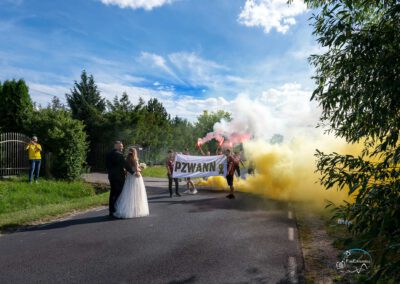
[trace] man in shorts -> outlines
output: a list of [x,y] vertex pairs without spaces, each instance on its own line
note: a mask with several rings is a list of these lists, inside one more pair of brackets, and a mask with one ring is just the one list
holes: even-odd
[[227,158],[227,173],[226,177],[227,183],[230,189],[230,194],[226,196],[229,199],[234,199],[235,197],[233,193],[234,191],[233,183],[233,179],[235,171],[235,160],[231,153],[230,149],[228,149],[225,151]]

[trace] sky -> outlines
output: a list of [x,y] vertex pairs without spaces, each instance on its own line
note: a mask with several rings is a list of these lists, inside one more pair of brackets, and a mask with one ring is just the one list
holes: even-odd
[[310,54],[319,52],[309,21],[312,11],[308,10],[302,1],[294,1],[289,7],[285,0],[62,0],[0,0],[0,81],[22,78],[28,83],[32,100],[45,107],[55,95],[65,104],[65,94],[69,92],[75,81],[79,82],[82,69],[93,75],[103,97],[109,100],[126,92],[134,104],[141,96],[145,101],[155,97],[163,103],[169,113],[193,121],[205,110],[214,111],[221,109],[238,113],[246,106],[246,111],[261,104],[270,112],[270,116],[289,116],[293,113],[300,115],[304,125],[311,125],[318,119],[316,109],[309,101],[314,85],[312,78],[313,70],[307,59]]

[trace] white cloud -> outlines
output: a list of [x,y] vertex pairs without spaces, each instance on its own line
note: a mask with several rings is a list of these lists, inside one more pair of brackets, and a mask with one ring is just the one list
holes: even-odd
[[65,94],[70,92],[68,91],[70,91],[69,87],[62,85],[48,85],[40,83],[36,83],[30,82],[28,80],[27,84],[29,88],[29,92],[31,96],[33,102],[42,106],[45,107],[50,103],[53,97],[57,97],[59,98],[61,102],[65,103],[66,101]]
[[193,52],[177,52],[168,54],[164,57],[160,55],[148,52],[141,52],[141,55],[136,59],[141,65],[141,71],[145,70],[154,76],[160,79],[164,77],[165,81],[173,82],[187,86],[196,87],[205,86],[210,89],[215,90],[224,91],[228,88],[232,89],[239,85],[245,85],[253,82],[251,80],[234,75],[233,75],[229,68],[214,61],[206,59]]
[[229,69],[213,61],[207,60],[202,58],[195,53],[181,52],[176,53],[171,53],[168,57],[171,63],[177,71],[178,74],[182,77],[184,77],[184,81],[188,82],[190,85],[195,86],[205,85],[210,86],[216,86],[220,82],[223,76],[219,75],[221,71],[226,71]]
[[287,53],[295,59],[299,60],[303,60],[308,58],[309,57],[313,54],[322,54],[328,51],[328,49],[320,46],[314,42],[312,43],[305,41],[304,41]]
[[168,64],[164,58],[165,57],[163,57],[159,55],[147,52],[142,52],[138,60],[144,67],[150,67],[148,66],[155,68],[160,69],[170,76],[174,79],[182,83],[184,83],[182,81],[174,72],[168,65]]
[[283,34],[287,32],[290,26],[294,25],[296,21],[294,17],[303,13],[307,10],[306,4],[301,0],[295,0],[289,5],[287,4],[287,0],[247,0],[244,7],[239,15],[238,21],[245,26],[254,27],[262,27],[265,33],[269,33],[271,29],[275,28],[279,32]]
[[122,8],[140,9],[151,10],[154,8],[160,7],[166,4],[170,4],[175,0],[101,0],[102,3],[108,5],[116,5]]

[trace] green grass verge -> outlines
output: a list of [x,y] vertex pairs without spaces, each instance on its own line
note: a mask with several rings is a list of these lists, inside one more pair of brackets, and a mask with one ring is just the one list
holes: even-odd
[[166,178],[167,176],[167,171],[165,166],[151,166],[153,167],[148,167],[143,170],[141,174],[142,174],[143,177],[151,177]]
[[99,188],[94,185],[79,181],[70,182],[49,180],[42,179],[38,184],[29,184],[24,178],[12,178],[14,179],[0,181],[0,231],[38,221],[46,221],[69,212],[76,210],[80,210],[107,204],[108,198],[107,188]]

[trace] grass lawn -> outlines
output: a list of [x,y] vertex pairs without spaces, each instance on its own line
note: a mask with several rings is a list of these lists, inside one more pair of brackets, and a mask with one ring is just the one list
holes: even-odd
[[142,172],[142,176],[145,177],[153,177],[166,178],[167,176],[167,171],[165,166],[160,166],[154,166],[145,168]]
[[38,184],[29,184],[26,179],[20,178],[15,178],[7,180],[0,180],[0,230],[22,225],[27,224],[34,221],[47,220],[71,211],[104,205],[108,203],[108,194],[104,189],[96,195],[96,188],[92,185],[81,181],[67,182],[41,179]]

